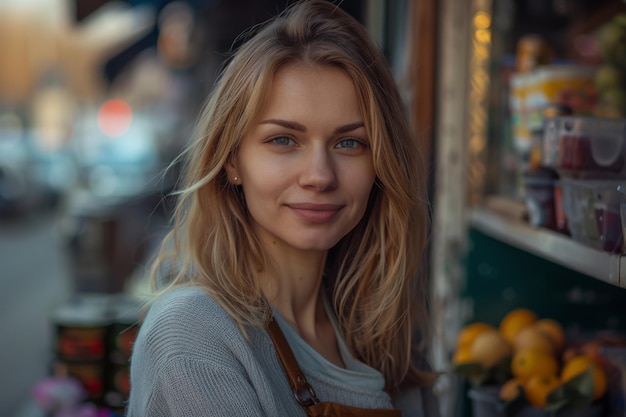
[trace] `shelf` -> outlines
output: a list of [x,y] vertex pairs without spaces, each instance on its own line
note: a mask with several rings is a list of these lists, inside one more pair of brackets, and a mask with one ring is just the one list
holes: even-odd
[[538,229],[530,227],[527,223],[511,220],[482,208],[470,211],[470,225],[477,230],[505,243],[560,265],[616,286],[626,288],[626,256],[612,254],[591,248],[578,243],[568,237],[546,229]]

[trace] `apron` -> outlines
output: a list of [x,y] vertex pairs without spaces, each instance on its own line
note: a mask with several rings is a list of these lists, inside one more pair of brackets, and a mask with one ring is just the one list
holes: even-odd
[[401,417],[401,410],[393,409],[371,409],[352,407],[330,402],[322,402],[318,399],[312,386],[308,383],[304,374],[298,364],[284,335],[277,322],[272,318],[269,323],[267,329],[275,347],[280,362],[286,375],[297,402],[304,407],[309,417]]

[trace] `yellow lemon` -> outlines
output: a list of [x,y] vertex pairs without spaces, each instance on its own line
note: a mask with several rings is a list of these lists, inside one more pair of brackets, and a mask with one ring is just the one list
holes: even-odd
[[561,375],[561,379],[563,383],[567,382],[576,376],[586,371],[590,368],[592,369],[593,384],[594,386],[593,395],[593,399],[596,400],[602,397],[606,391],[607,387],[607,378],[603,369],[599,366],[589,357],[585,355],[577,355],[567,361],[564,365]]
[[551,375],[533,375],[524,385],[524,391],[526,399],[535,407],[542,408],[546,406],[548,394],[561,385],[559,378],[553,374]]
[[516,352],[529,349],[536,349],[543,350],[551,354],[556,353],[555,348],[550,338],[533,325],[521,329],[515,336],[513,342],[514,349]]
[[524,383],[528,381],[532,376],[539,375],[557,375],[559,368],[558,360],[552,355],[544,350],[536,349],[527,349],[515,353],[512,359],[511,366],[511,370],[514,376]]
[[468,346],[464,346],[459,348],[455,351],[455,352],[452,359],[452,363],[455,364],[459,364],[472,362],[473,360],[470,347]]
[[565,333],[563,328],[559,322],[553,319],[547,318],[543,318],[534,323],[533,326],[546,335],[547,335],[552,342],[555,348],[555,353],[559,353],[565,348],[566,340]]
[[499,325],[499,330],[510,343],[512,343],[516,334],[522,329],[533,324],[533,323],[537,321],[537,316],[533,311],[523,308],[518,308],[507,313],[502,319]]
[[470,348],[471,355],[473,360],[481,364],[486,368],[491,368],[506,357],[512,355],[512,350],[510,345],[507,341],[496,329],[484,332],[476,336]]
[[486,323],[482,322],[474,322],[462,328],[457,338],[457,348],[466,347],[470,347],[476,336],[482,333],[489,330],[494,330],[494,327]]

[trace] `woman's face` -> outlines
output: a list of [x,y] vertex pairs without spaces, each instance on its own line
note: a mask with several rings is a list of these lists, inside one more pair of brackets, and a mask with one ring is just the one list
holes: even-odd
[[328,66],[311,66],[299,63],[285,65],[275,74],[268,101],[243,139],[236,158],[226,166],[230,180],[241,185],[254,228],[262,242],[271,246],[281,245],[304,251],[327,251],[353,229],[363,216],[375,178],[370,147],[359,108],[355,88],[350,78],[341,70]]

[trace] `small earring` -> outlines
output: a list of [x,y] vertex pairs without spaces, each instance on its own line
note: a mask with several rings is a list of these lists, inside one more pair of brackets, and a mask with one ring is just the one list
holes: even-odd
[[237,183],[239,180],[238,176],[236,176],[233,178],[233,182]]

